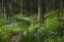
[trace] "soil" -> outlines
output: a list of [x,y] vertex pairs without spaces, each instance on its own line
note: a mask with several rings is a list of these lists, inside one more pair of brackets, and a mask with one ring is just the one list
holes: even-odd
[[12,37],[10,42],[18,42],[20,40],[18,39],[20,34],[22,33],[20,32],[19,32],[14,35],[12,36],[14,37]]

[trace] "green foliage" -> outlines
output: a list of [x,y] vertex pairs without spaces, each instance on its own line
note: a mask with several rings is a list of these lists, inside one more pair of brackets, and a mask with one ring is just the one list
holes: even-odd
[[11,22],[5,19],[0,19],[0,42],[9,42],[11,38],[15,33],[23,31],[28,29],[28,28],[30,24],[30,22],[22,19],[16,18],[12,19],[11,18]]
[[31,32],[38,29],[39,28],[40,28],[39,24],[38,24],[34,26],[32,24],[29,28],[29,32]]
[[4,26],[5,25],[9,24],[7,20],[2,18],[0,18],[0,27]]
[[19,14],[20,12],[20,8],[21,8],[19,4],[17,3],[15,3],[14,6],[14,12],[15,14]]
[[[19,37],[19,42],[22,42],[20,41],[25,42],[64,42],[63,38],[64,38],[64,33],[62,38],[61,36],[58,35],[61,33],[60,29],[62,28],[59,28],[60,23],[59,22],[57,19],[57,15],[56,11],[51,11],[53,12],[50,12],[44,15],[44,19],[45,19],[43,26],[39,26],[39,24],[32,25],[32,23],[30,26],[28,30],[29,31],[25,31],[28,33],[24,34],[21,34],[20,39]],[[32,18],[33,16],[30,18],[28,19],[33,19],[31,20],[29,21],[32,21],[34,19],[36,18]],[[64,23],[63,21],[62,23]],[[64,17],[64,16],[63,15],[63,17]],[[23,31],[23,33],[24,33],[24,32]]]
[[38,19],[38,15],[36,14],[32,15],[29,17],[30,22],[31,21],[37,21]]
[[11,28],[13,27],[9,28],[0,28],[0,42],[9,42],[11,37],[17,32],[21,30],[17,28]]
[[[57,15],[56,11],[51,11],[53,12],[50,12],[44,15],[44,20],[45,18],[43,26],[40,26],[38,23],[38,18],[37,20],[38,16],[37,15],[33,15],[29,17],[26,17],[25,15],[25,17],[20,14],[19,14],[13,17],[15,18],[11,19],[11,22],[6,20],[7,19],[0,19],[0,23],[1,21],[0,26],[0,42],[6,42],[4,41],[9,42],[10,38],[17,32],[22,31],[23,32],[19,37],[19,42],[47,42],[45,41],[50,42],[60,42],[58,41],[63,42],[64,42],[63,38],[64,38],[64,35],[63,33],[63,37],[59,36],[60,32],[61,33],[60,29],[61,31],[61,28],[59,28],[60,23],[59,22],[57,19]],[[62,18],[63,21],[64,14],[63,16],[64,12],[62,15],[63,15]],[[64,28],[62,25],[63,29],[64,29]],[[63,23],[64,25],[64,22],[62,22]],[[34,25],[33,23],[34,21]],[[3,22],[3,20],[4,20],[4,21]],[[63,32],[64,33],[64,30]]]
[[58,23],[56,11],[52,11],[54,12],[51,12],[47,14],[45,14],[44,19],[45,17],[44,25],[43,26],[47,29],[51,31],[57,31],[59,26],[59,21]]
[[30,12],[29,11],[24,9],[23,12],[23,16],[30,16]]

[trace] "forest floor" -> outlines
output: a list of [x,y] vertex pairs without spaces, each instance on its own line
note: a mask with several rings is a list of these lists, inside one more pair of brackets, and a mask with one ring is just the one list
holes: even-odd
[[10,42],[18,42],[19,41],[19,37],[21,33],[22,32],[19,32],[14,35],[12,36],[14,37],[12,37]]

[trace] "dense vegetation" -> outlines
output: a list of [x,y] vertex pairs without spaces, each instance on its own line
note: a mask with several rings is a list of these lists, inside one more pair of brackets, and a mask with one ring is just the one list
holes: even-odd
[[12,22],[10,22],[4,19],[5,20],[1,19],[0,20],[0,42],[9,42],[12,37],[15,33],[19,32],[23,31],[22,32],[28,28],[30,23],[31,22],[25,21],[27,20],[19,19],[20,18],[16,19],[18,18],[14,19],[14,21],[12,18]]
[[63,6],[64,2],[63,4],[64,1],[62,0],[0,0],[0,42],[11,42],[12,36],[13,38],[16,34],[17,33],[21,32],[20,33],[20,34],[18,38],[19,41],[17,42],[64,42],[64,4]]
[[[41,27],[37,24],[33,25],[35,26],[30,26],[28,30],[29,31],[24,31],[22,36],[22,33],[19,39],[21,40],[18,42],[22,42],[20,41],[25,42],[64,42],[64,38],[63,40],[64,36],[64,35],[63,33],[63,37],[60,36],[61,31],[60,30],[61,28],[59,28],[59,23],[57,19],[57,16],[56,11],[51,11],[53,12],[46,13],[44,16],[45,20],[43,25]],[[62,31],[64,34],[64,30]],[[63,23],[64,25],[64,22],[62,22]],[[63,28],[64,28],[63,26],[62,29]],[[63,12],[63,14],[64,14],[64,13]],[[55,15],[52,15],[53,14]],[[63,17],[64,17],[64,16],[63,15]]]
[[[64,38],[63,40],[64,36],[64,34],[63,35],[63,37],[60,36],[61,31],[60,30],[61,28],[59,28],[60,23],[58,22],[57,17],[56,11],[51,11],[53,12],[45,13],[44,17],[45,19],[44,24],[41,26],[39,26],[37,18],[37,15],[33,15],[29,17],[23,17],[25,16],[21,17],[23,16],[19,14],[13,17],[15,18],[11,20],[13,21],[10,22],[4,19],[5,20],[1,19],[0,20],[0,42],[6,42],[4,41],[9,42],[12,36],[16,33],[21,31],[22,32],[20,36],[19,37],[19,42],[46,42],[47,41],[52,42],[56,42],[61,41],[59,42],[64,42]],[[31,22],[34,20],[36,20],[34,24]],[[63,20],[64,18],[64,12],[62,18]],[[64,27],[63,25],[62,28],[63,28],[64,28]],[[64,32],[64,29],[63,30],[63,34]],[[61,23],[64,24],[64,22]],[[53,14],[53,15],[52,16],[52,14]]]

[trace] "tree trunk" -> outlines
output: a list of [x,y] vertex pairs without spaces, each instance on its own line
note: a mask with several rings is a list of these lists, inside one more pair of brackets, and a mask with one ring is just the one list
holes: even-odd
[[61,37],[63,37],[63,33],[62,22],[62,8],[63,4],[62,6],[62,0],[60,0],[60,21],[61,33]]
[[58,10],[57,11],[58,19],[59,25],[59,30],[60,28],[59,32],[59,34],[62,38],[63,35],[63,31],[62,24],[61,16],[62,18],[62,0],[57,0],[58,4],[57,5]]
[[43,4],[42,6],[43,0],[38,0],[38,20],[40,25],[44,24],[43,23]]
[[23,0],[20,0],[20,9],[21,7],[20,12],[23,13]]

